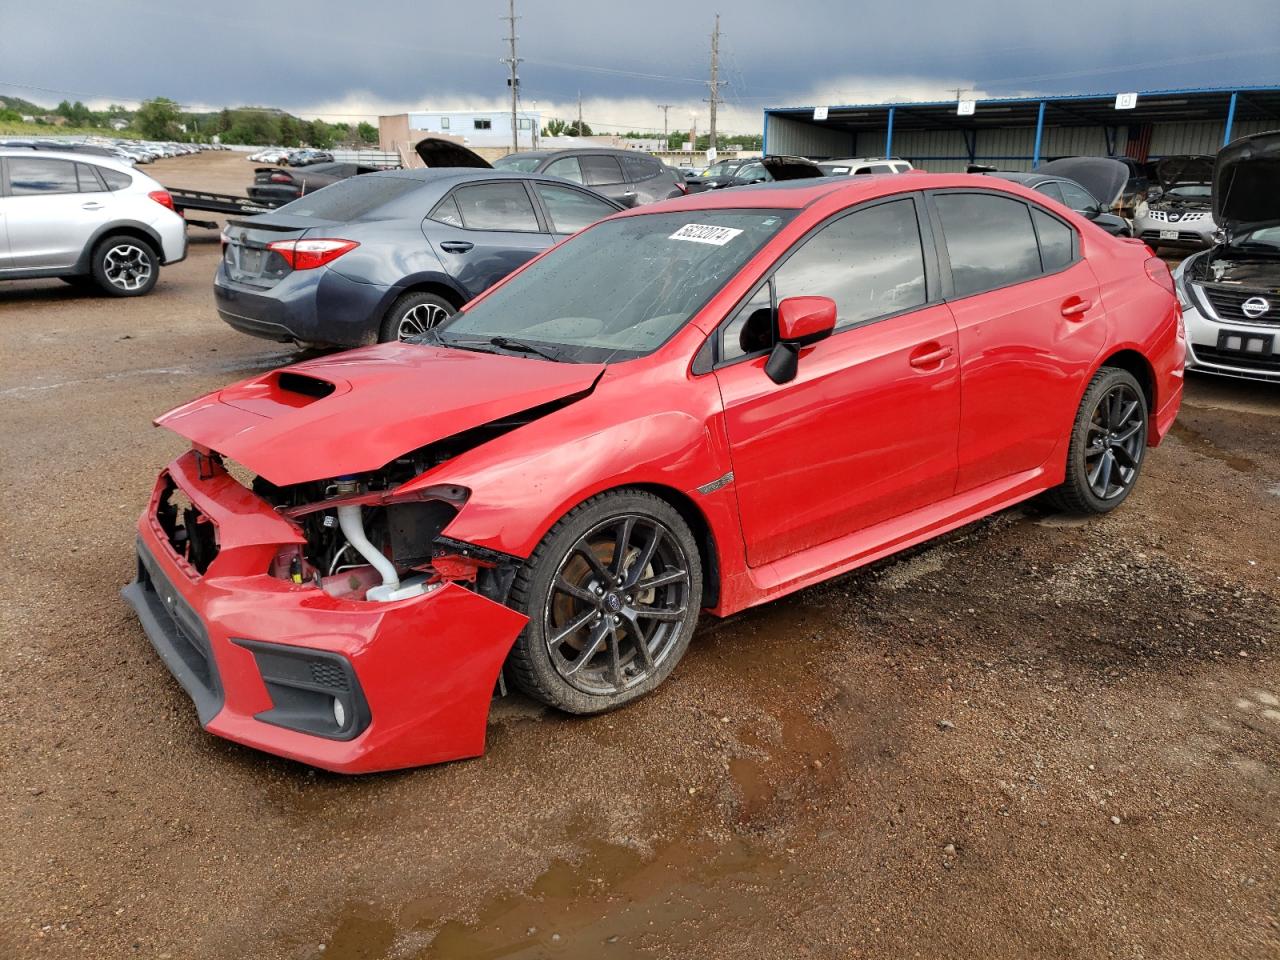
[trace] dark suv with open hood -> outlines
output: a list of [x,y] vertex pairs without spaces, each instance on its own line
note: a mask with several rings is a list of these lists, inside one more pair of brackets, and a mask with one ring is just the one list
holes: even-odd
[[572,149],[518,152],[496,160],[492,165],[495,169],[560,177],[583,185],[628,207],[679,197],[688,192],[683,175],[656,158],[644,152],[603,148],[572,148]]
[[1184,260],[1174,274],[1187,328],[1187,368],[1220,375],[1280,382],[1280,130],[1238,139],[1220,151],[1212,168],[1211,213],[1223,232],[1219,243]]

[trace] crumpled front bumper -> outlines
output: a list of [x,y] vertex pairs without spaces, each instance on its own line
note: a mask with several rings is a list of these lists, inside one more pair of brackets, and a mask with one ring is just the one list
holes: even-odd
[[[203,478],[193,452],[170,464],[166,474],[217,529],[219,552],[202,576],[173,550],[155,516],[165,475],[138,523],[139,574],[122,595],[138,614],[147,637],[195,703],[200,722],[211,733],[262,750],[336,772],[355,773],[402,768],[476,756],[483,753],[488,712],[501,665],[527,619],[522,614],[451,582],[425,595],[389,604],[333,598],[312,584],[297,585],[266,573],[279,545],[299,542],[298,529],[225,473]],[[353,734],[305,732],[282,725],[290,712],[263,674],[263,656],[280,655],[311,670],[306,684],[321,695],[332,685],[361,715]]]

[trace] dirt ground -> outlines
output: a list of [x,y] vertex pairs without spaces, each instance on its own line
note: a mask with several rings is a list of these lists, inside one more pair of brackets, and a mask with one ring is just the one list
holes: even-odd
[[[1280,955],[1280,386],[1192,379],[1175,433],[1149,457],[1138,492],[1112,516],[1068,523],[1032,505],[1006,512],[901,557],[723,622],[706,621],[673,678],[653,696],[613,715],[583,721],[550,713],[516,696],[495,705],[485,758],[391,775],[337,778],[209,737],[117,594],[133,573],[133,526],[159,468],[184,447],[150,418],[198,394],[292,358],[291,350],[235,333],[217,319],[209,288],[218,252],[216,232],[193,230],[190,259],[164,273],[153,295],[127,303],[84,294],[56,281],[0,284],[0,474],[9,507],[0,520],[0,956],[7,958],[490,958],[497,957],[1260,958]],[[168,184],[242,190],[253,165],[227,154],[165,161],[145,169]]]

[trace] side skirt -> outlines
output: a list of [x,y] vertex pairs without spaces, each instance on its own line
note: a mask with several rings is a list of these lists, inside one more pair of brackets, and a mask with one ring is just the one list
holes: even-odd
[[763,603],[842,574],[980,519],[1043,492],[1050,485],[1047,467],[1041,466],[965,492],[913,512],[819,545],[762,567],[746,570],[745,596],[740,595],[732,610],[716,611],[722,615]]

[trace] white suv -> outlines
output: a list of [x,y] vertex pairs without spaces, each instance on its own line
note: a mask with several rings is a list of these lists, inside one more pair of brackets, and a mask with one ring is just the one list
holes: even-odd
[[123,163],[100,156],[0,148],[0,279],[58,277],[72,284],[93,283],[112,296],[138,296],[150,292],[158,278],[160,266],[178,262],[186,256],[185,220],[174,211],[172,198],[160,183]]

